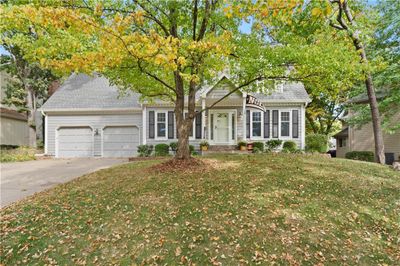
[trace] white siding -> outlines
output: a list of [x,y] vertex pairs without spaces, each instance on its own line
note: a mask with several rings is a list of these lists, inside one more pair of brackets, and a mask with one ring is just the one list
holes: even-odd
[[[289,140],[296,142],[299,148],[303,147],[302,134],[305,129],[304,116],[304,112],[301,111],[302,107],[302,104],[282,105],[270,105],[264,104],[266,109],[270,110],[270,115],[272,116],[272,110],[285,111],[290,111],[290,137],[280,137],[278,138],[284,141]],[[270,138],[246,138],[246,131],[244,127],[246,123],[242,123],[246,120],[246,113],[239,115],[239,113],[243,113],[242,107],[230,107],[216,107],[211,110],[223,109],[224,110],[236,110],[238,115],[237,115],[235,124],[237,132],[236,134],[237,140],[244,139],[248,141],[260,141],[265,142],[269,140],[275,138],[272,138],[272,118],[271,119],[270,134]],[[292,138],[292,110],[298,110],[299,116],[299,134],[298,138]],[[176,142],[178,140],[176,138],[172,139],[149,139],[149,135],[146,131],[146,140],[147,144],[155,145],[160,143],[164,143],[168,144],[172,142]],[[203,122],[203,126],[205,126],[205,134],[202,139],[209,139],[209,124],[208,122],[210,117],[208,114]],[[147,107],[146,110],[147,111],[146,116],[148,120],[148,111],[173,111],[173,108],[155,108]],[[190,144],[198,146],[201,140],[193,138],[189,140]],[[279,134],[280,132],[280,122],[279,124]],[[176,123],[174,120],[174,124],[176,128]],[[146,121],[146,125],[148,125],[148,121]]]
[[65,126],[69,127],[74,126],[88,126],[92,127],[94,131],[97,129],[100,135],[94,136],[94,150],[93,152],[95,156],[101,156],[102,154],[101,135],[103,134],[102,130],[108,126],[136,126],[140,129],[139,136],[141,136],[142,118],[142,113],[128,114],[115,114],[93,115],[84,114],[68,115],[57,115],[49,113],[47,120],[47,155],[55,155],[56,134],[56,130],[61,127]]

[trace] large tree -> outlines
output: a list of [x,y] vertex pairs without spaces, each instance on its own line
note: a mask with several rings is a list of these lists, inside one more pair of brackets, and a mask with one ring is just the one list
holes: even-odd
[[[244,89],[253,90],[259,80],[288,78],[287,67],[281,48],[272,46],[259,34],[245,35],[238,29],[244,18],[260,12],[265,16],[279,16],[289,18],[291,13],[301,6],[301,0],[240,3],[234,4],[218,0],[168,1],[146,0],[124,1],[55,1],[44,1],[39,4],[2,4],[2,15],[1,32],[13,31],[20,33],[4,40],[23,49],[27,60],[40,62],[44,66],[58,72],[69,73],[73,71],[91,74],[95,72],[101,73],[123,89],[130,89],[142,94],[142,98],[151,98],[156,97],[173,102],[175,106],[176,123],[179,137],[176,158],[186,159],[190,158],[188,138],[196,112],[196,94],[205,83],[212,84],[220,71],[229,71],[231,80],[236,85],[234,90]],[[189,115],[183,116],[186,108]]]
[[[333,12],[330,16],[330,25],[335,29],[346,32],[354,46],[360,57],[360,66],[363,70],[364,74],[364,82],[369,102],[373,128],[375,147],[375,158],[378,163],[384,164],[385,162],[384,144],[383,139],[381,123],[381,119],[374,87],[372,72],[368,59],[365,44],[368,34],[368,24],[362,22],[366,18],[365,14],[356,1],[353,3],[347,0],[330,0]],[[358,16],[358,20],[355,15],[356,13]],[[319,9],[315,9],[317,13]]]
[[[232,2],[212,0],[174,1],[140,0],[136,1],[59,1],[53,0],[37,5],[2,5],[1,33],[11,31],[21,33],[5,41],[23,47],[26,60],[38,62],[54,71],[65,73],[76,72],[92,73],[97,72],[103,74],[123,90],[133,90],[142,94],[142,98],[159,98],[173,102],[175,106],[176,123],[179,135],[177,159],[189,159],[188,137],[196,112],[205,111],[196,109],[196,93],[206,84],[215,83],[219,72],[226,71],[235,87],[228,95],[239,89],[250,91],[257,90],[262,81],[274,79],[297,80],[312,84],[316,95],[329,84],[336,90],[349,86],[358,75],[360,68],[355,66],[359,63],[354,58],[358,56],[342,36],[333,34],[333,30],[314,18],[312,7],[301,0],[247,1],[236,1]],[[239,27],[246,21],[252,21],[252,29],[249,34],[243,33]],[[189,115],[183,116],[186,108]]]
[[[373,36],[374,40],[367,48],[371,61],[384,61],[384,67],[373,72],[374,82],[380,97],[378,104],[381,113],[383,130],[390,134],[400,129],[400,121],[397,119],[400,111],[400,2],[396,0],[386,0],[384,1],[379,1],[373,9],[377,11],[378,19],[377,26]],[[371,115],[367,106],[358,104],[351,107],[356,111],[357,115],[352,118],[349,122],[356,125],[361,125],[371,121]],[[354,91],[353,95],[365,94],[363,89],[359,87]]]

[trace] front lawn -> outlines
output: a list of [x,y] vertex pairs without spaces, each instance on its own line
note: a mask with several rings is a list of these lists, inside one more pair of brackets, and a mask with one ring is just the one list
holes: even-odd
[[205,159],[208,169],[180,172],[160,173],[148,167],[160,162],[154,161],[136,162],[96,172],[37,195],[1,211],[1,262],[7,265],[28,264],[97,264],[108,265],[163,264],[229,265],[252,264],[331,264],[394,265],[400,263],[400,175],[389,168],[370,163],[292,154],[263,154],[259,155],[215,155]]

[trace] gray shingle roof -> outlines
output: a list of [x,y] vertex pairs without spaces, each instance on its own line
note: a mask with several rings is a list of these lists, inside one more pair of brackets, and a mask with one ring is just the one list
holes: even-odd
[[[121,96],[116,86],[111,86],[106,78],[98,75],[90,76],[83,74],[73,74],[62,85],[46,102],[41,109],[45,111],[54,110],[54,111],[61,110],[82,110],[132,109],[142,108],[139,101],[140,94],[136,93],[129,93],[129,95]],[[263,102],[309,102],[310,99],[302,83],[285,83],[281,92],[275,91],[268,94],[256,93],[250,93]],[[161,103],[157,99],[154,103]],[[196,98],[201,97],[199,92]]]
[[257,93],[249,93],[254,96],[258,99],[264,102],[310,102],[311,100],[302,83],[298,82],[287,82],[283,84],[283,86],[282,91],[273,91],[267,94]]
[[105,77],[97,76],[99,75],[90,76],[83,74],[73,74],[62,85],[47,101],[41,108],[43,110],[62,110],[71,109],[71,111],[77,109],[81,110],[100,109],[128,109],[141,108],[139,100],[140,95],[136,93],[130,93],[126,96],[121,96],[116,86],[110,86],[109,82]]

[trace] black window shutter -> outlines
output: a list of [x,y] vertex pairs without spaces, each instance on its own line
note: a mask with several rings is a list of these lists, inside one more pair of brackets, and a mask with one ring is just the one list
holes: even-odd
[[299,111],[297,110],[292,110],[292,137],[294,138],[298,138],[299,136]]
[[149,111],[149,137],[150,139],[154,139],[155,137],[155,112],[153,111]]
[[250,138],[250,110],[246,110],[246,137],[249,138]]
[[197,139],[201,139],[202,137],[202,128],[201,130],[202,126],[202,115],[201,113],[197,113],[195,119],[195,138]]
[[174,137],[174,112],[172,111],[168,111],[168,139],[173,139]]
[[279,136],[279,114],[278,110],[273,110],[272,113],[272,122],[273,126],[272,131],[273,131],[272,136],[274,138],[278,138]]
[[270,111],[268,110],[266,110],[264,114],[264,138],[269,138],[270,136]]

